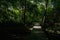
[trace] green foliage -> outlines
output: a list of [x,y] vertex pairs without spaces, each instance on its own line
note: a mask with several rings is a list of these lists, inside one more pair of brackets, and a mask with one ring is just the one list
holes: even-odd
[[32,1],[27,1],[27,3],[26,8],[27,6],[26,15],[26,22],[30,22],[31,23],[37,21],[37,22],[41,22],[42,20],[42,18],[44,14],[44,6],[39,4],[40,3],[36,3],[37,1],[38,0],[34,0],[32,4]]
[[[7,0],[1,0],[0,3],[0,23],[11,23],[9,22],[14,23],[22,23],[23,22],[22,19],[23,18],[22,7],[20,4],[20,1],[22,0],[18,1],[20,0],[15,1],[17,0],[9,0],[11,1]],[[22,4],[22,3],[21,2],[21,4]],[[1,17],[1,15],[2,15],[2,16]]]
[[[26,5],[24,0],[0,0],[0,23],[24,23],[24,20],[23,19],[24,19],[24,13],[23,13],[25,11],[25,23],[34,23],[34,22],[39,22],[40,23],[44,22],[42,20],[44,16],[45,13],[45,22],[46,22],[46,25],[48,27],[48,26],[51,27],[51,25],[54,26],[54,25],[52,25],[52,24],[54,24],[55,21],[60,20],[59,16],[60,17],[59,14],[57,14],[57,13],[59,13],[60,5],[59,4],[60,4],[60,1],[59,0],[48,0],[47,7],[46,7],[46,1],[43,0],[26,0]],[[26,6],[26,11],[24,8]],[[55,10],[53,11],[53,10]],[[58,16],[56,17],[56,16]],[[45,12],[46,12],[46,13]],[[56,14],[55,13],[56,13]],[[56,15],[57,14],[57,15]],[[59,22],[59,21],[58,21]],[[49,23],[49,24],[48,24]],[[51,25],[50,25],[51,24]]]

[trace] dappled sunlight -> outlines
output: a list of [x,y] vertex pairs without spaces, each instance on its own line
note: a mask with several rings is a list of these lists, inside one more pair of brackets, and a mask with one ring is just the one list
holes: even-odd
[[34,1],[29,1],[32,3],[34,3]]
[[60,31],[57,31],[57,34],[60,34]]
[[37,29],[41,29],[41,26],[33,26],[33,28]]
[[18,40],[60,40],[60,0],[0,0],[0,28],[2,40],[4,39],[7,40],[15,40],[13,39]]
[[34,28],[30,28],[28,29],[32,31],[33,29]]

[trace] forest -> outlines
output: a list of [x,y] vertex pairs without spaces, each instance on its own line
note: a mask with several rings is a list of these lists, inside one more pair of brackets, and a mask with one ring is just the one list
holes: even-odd
[[[59,15],[60,11],[60,0],[0,0],[0,30],[1,34],[0,34],[2,38],[1,39],[1,40],[5,39],[8,40],[12,40],[10,39],[17,40],[15,39],[20,40],[60,40],[60,13]],[[36,26],[40,26],[39,27],[38,29]],[[36,27],[37,28],[33,28],[35,27]],[[40,28],[42,29],[39,29]],[[36,33],[37,32],[39,33]],[[11,36],[12,35],[14,36]]]

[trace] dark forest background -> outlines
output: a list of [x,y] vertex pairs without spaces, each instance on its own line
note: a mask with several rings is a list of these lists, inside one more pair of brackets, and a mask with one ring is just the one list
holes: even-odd
[[[33,30],[29,30],[29,28],[33,28],[33,27],[35,23],[39,23],[39,24],[42,28],[41,29],[44,33],[45,35],[49,35],[47,36],[49,40],[60,40],[60,0],[0,0],[0,27],[1,37],[6,39],[9,40],[12,38],[9,39],[8,36],[11,34],[12,35],[16,34],[14,35],[18,35],[18,33],[20,38],[21,36],[23,37],[18,39],[23,39],[26,40],[24,39],[28,40],[30,38],[31,32]],[[39,33],[38,35],[40,35]],[[25,37],[26,35],[26,39]],[[34,37],[33,35],[32,37]],[[14,39],[13,37],[12,39]]]

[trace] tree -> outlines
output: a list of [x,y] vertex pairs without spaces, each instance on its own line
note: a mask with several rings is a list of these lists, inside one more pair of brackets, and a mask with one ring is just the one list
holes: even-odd
[[[0,3],[1,7],[0,5],[0,13],[1,11],[0,16],[0,23],[11,23],[9,22],[16,23],[23,23],[23,20],[22,22],[23,19],[22,20],[23,17],[23,13],[22,8],[23,4],[22,3],[23,1],[19,0],[9,0],[11,1],[7,0],[1,0]],[[1,17],[1,15],[2,15],[2,16]],[[20,3],[20,2],[21,2],[21,3]]]

